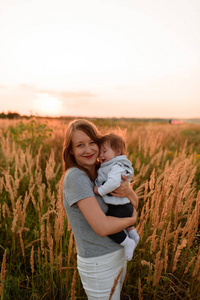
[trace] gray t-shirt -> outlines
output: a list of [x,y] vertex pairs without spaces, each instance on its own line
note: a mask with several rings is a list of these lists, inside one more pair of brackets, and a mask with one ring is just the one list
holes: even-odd
[[[66,173],[64,177],[63,188],[63,201],[66,212],[71,226],[73,231],[77,247],[77,251],[78,255],[86,258],[99,256],[114,252],[122,248],[123,247],[116,243],[106,236],[107,237],[102,237],[95,233],[91,227],[78,207],[77,202],[82,199],[89,197],[95,197],[93,190],[94,184],[89,178],[85,172],[77,168],[70,168]],[[108,212],[107,211],[107,206],[103,201],[101,196],[95,196],[98,202],[104,213]]]

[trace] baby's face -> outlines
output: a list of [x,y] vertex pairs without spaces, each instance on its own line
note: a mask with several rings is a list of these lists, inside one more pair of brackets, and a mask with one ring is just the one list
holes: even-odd
[[116,154],[115,152],[110,146],[108,142],[103,143],[105,144],[100,145],[100,151],[99,160],[101,164],[110,160],[114,158],[115,156],[116,158]]

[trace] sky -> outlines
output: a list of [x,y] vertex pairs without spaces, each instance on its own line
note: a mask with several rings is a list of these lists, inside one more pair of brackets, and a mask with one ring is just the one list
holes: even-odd
[[200,0],[75,0],[0,0],[0,112],[17,112],[21,114],[47,116],[121,117],[136,118],[200,118]]

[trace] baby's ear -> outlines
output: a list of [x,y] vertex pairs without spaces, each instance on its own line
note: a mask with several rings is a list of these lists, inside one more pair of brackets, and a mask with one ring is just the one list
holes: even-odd
[[121,149],[117,149],[116,152],[117,157],[119,155],[121,155]]

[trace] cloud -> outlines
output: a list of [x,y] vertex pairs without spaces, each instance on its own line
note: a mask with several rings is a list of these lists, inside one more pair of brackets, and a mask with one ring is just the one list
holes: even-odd
[[63,112],[66,112],[66,114],[73,114],[79,111],[81,115],[82,110],[86,115],[89,107],[93,107],[93,102],[97,104],[98,95],[90,92],[91,91],[77,91],[65,90],[41,89],[34,85],[24,84],[12,86],[6,86],[0,85],[0,103],[1,109],[5,110],[16,110],[25,114],[31,113],[29,112],[38,113],[40,109],[36,109],[38,101],[39,96],[41,103],[42,107],[45,98],[49,97],[49,101],[54,98],[58,100],[63,109]]
[[98,96],[89,92],[82,91],[78,92],[74,92],[66,91],[64,92],[62,92],[60,93],[62,97],[67,98],[76,98],[74,99],[81,98],[89,98],[87,97],[92,98],[96,97]]
[[63,104],[63,106],[74,107],[86,105],[90,105],[93,100],[99,96],[88,91],[76,91],[78,92],[70,91],[58,91],[46,89],[42,90],[41,89],[36,91],[39,93],[44,93],[49,95],[50,96],[58,98]]
[[[30,91],[37,93],[44,93],[52,96],[57,97],[63,100],[75,99],[79,99],[94,98],[98,96],[98,95],[95,94],[88,91],[68,91],[62,90],[60,91],[48,89],[39,89],[35,86],[34,85],[20,84],[18,87],[23,90]],[[0,87],[1,89],[1,85]],[[3,89],[3,86],[2,87]]]

